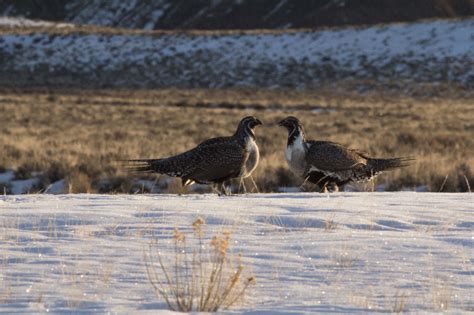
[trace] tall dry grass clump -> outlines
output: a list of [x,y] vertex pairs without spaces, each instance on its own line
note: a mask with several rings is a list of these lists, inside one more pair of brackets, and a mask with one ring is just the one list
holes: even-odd
[[204,312],[215,312],[222,309],[227,309],[243,298],[249,287],[255,283],[255,278],[251,276],[244,276],[244,267],[242,263],[240,254],[236,255],[232,254],[230,248],[231,232],[227,231],[211,238],[208,244],[206,244],[203,228],[205,223],[202,218],[198,218],[192,223],[193,232],[191,241],[185,235],[176,228],[173,235],[174,258],[172,263],[166,264],[158,247],[156,237],[149,246],[148,251],[144,253],[147,274],[148,278],[158,297],[163,298],[170,309],[174,311],[187,312],[195,311]]

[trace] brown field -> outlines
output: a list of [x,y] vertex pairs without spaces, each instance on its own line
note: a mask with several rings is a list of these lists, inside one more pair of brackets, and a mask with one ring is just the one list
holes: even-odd
[[[204,35],[212,36],[233,35],[264,34],[283,34],[303,32],[314,32],[315,29],[320,30],[334,30],[347,28],[348,26],[343,24],[339,25],[327,26],[291,28],[271,28],[267,29],[263,28],[253,29],[176,29],[165,29],[149,30],[133,28],[111,27],[89,24],[71,24],[60,22],[52,22],[51,20],[49,25],[41,26],[20,26],[12,27],[5,25],[0,25],[0,35],[15,34],[28,34],[47,33],[51,35],[91,34],[124,35],[147,35],[151,36],[172,35],[180,34],[189,36]],[[350,28],[357,29],[361,29],[375,25],[402,24],[410,23],[413,21],[402,21],[398,22],[394,21],[392,22],[370,23],[357,25],[353,24]],[[418,19],[417,22],[423,22],[443,20],[463,20],[471,18],[470,17],[449,17],[445,18],[441,17]]]
[[[242,116],[255,115],[265,123],[257,129],[257,140],[260,146],[262,158],[254,177],[261,191],[274,191],[281,186],[297,186],[302,183],[288,172],[284,155],[286,132],[275,123],[289,114],[299,117],[305,125],[308,138],[332,140],[380,157],[399,156],[411,156],[417,159],[410,167],[383,174],[377,178],[376,185],[384,184],[386,190],[411,189],[424,185],[430,191],[468,191],[474,184],[474,99],[471,93],[444,93],[445,97],[405,97],[395,93],[372,92],[365,95],[321,88],[309,91],[283,90],[79,90],[4,89],[0,94],[0,169],[15,169],[17,178],[28,178],[34,170],[43,172],[41,184],[36,191],[40,191],[56,180],[66,178],[71,192],[132,192],[132,180],[137,177],[123,172],[117,160],[133,158],[152,158],[169,156],[191,148],[207,138],[232,134]],[[186,192],[175,183],[170,183],[167,191]],[[109,180],[107,188],[102,184],[105,179]]]

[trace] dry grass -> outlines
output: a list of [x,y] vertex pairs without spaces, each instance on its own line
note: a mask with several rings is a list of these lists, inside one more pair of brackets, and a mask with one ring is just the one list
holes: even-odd
[[334,221],[335,215],[333,214],[329,216],[324,220],[325,230],[325,231],[330,232],[328,231],[333,231],[337,228],[338,224],[335,220]]
[[[174,250],[174,263],[167,267],[159,250],[155,248],[157,241],[150,245],[148,255],[144,254],[148,278],[158,297],[163,298],[170,309],[174,311],[187,312],[195,311],[202,312],[216,312],[221,309],[227,309],[243,298],[249,286],[255,283],[253,276],[243,277],[243,266],[240,260],[240,254],[237,260],[231,255],[229,245],[231,234],[225,230],[222,235],[213,237],[207,247],[204,243],[203,219],[198,217],[192,225],[194,233],[193,234],[197,241],[194,246],[190,245],[185,235],[176,229],[173,236]],[[156,250],[159,268],[155,266],[155,252]]]
[[[275,191],[282,186],[298,186],[302,183],[289,172],[284,157],[287,132],[276,125],[277,121],[288,115],[294,115],[302,120],[310,138],[336,141],[380,157],[395,156],[415,156],[416,161],[413,166],[381,175],[377,180],[386,190],[411,189],[424,184],[429,191],[469,191],[474,179],[474,137],[474,100],[468,93],[457,99],[458,94],[446,89],[445,98],[431,97],[407,97],[381,92],[359,95],[342,90],[323,88],[303,91],[291,90],[106,90],[3,90],[0,96],[0,169],[14,169],[18,178],[28,178],[34,170],[43,172],[41,183],[34,190],[41,191],[54,181],[66,179],[69,192],[139,192],[141,187],[135,187],[131,176],[122,172],[117,160],[132,158],[149,158],[169,156],[187,150],[207,138],[232,134],[242,116],[254,114],[265,123],[257,129],[257,140],[261,149],[261,162],[253,176],[261,192]],[[187,192],[171,185],[169,191]],[[165,183],[163,176],[157,183]]]
[[8,267],[7,261],[5,255],[3,255],[2,260],[0,267],[0,304],[8,303],[12,297],[12,288],[11,283],[9,280],[5,279],[6,271]]
[[332,259],[336,266],[340,268],[349,268],[354,266],[358,259],[358,257],[355,251],[347,246],[345,243],[339,250],[335,250],[333,254],[332,255]]
[[[264,34],[284,34],[300,32],[313,32],[314,30],[310,28],[288,29],[231,29],[201,30],[197,29],[181,30],[149,30],[113,27],[102,26],[98,25],[73,24],[63,25],[52,24],[43,26],[24,26],[18,27],[0,26],[0,35],[14,34],[18,35],[42,33],[46,33],[52,35],[71,35],[75,34],[88,35],[92,34],[109,35],[136,35],[153,36],[174,35],[197,36],[212,36],[235,35]],[[341,26],[339,27],[319,27],[320,30],[340,29],[345,27]],[[362,28],[367,26],[353,26],[356,28]]]
[[445,282],[434,283],[431,288],[432,301],[433,309],[437,311],[447,311],[451,307],[452,301],[452,289],[449,283],[445,281]]
[[[77,24],[69,24],[67,28],[62,21],[59,26],[55,22],[50,22],[50,25],[44,26],[17,26],[13,28],[9,26],[0,26],[0,35],[13,34],[24,34],[47,33],[53,35],[61,35],[82,34],[86,35],[93,34],[122,35],[146,35],[151,36],[174,35],[178,34],[190,36],[201,36],[205,35],[210,36],[235,35],[262,34],[285,34],[299,32],[314,32],[314,28],[280,29],[214,29],[210,30],[204,29],[151,30],[111,27],[97,25]],[[381,26],[393,24],[400,24],[411,23],[402,21],[400,22],[378,23],[371,24],[351,25],[353,29],[361,29],[375,25]],[[448,18],[437,17],[420,19],[424,22],[444,20],[463,20],[470,17],[456,17],[453,15]],[[333,30],[346,29],[348,25],[337,25],[333,26],[318,26],[317,30]],[[439,6],[447,7],[444,3]]]
[[337,267],[345,268],[352,267],[355,259],[349,252],[340,252],[342,253],[335,254],[334,258],[333,256],[334,262],[335,262]]
[[398,291],[394,296],[394,298],[392,310],[393,313],[399,313],[406,312],[407,310],[406,306],[407,302],[408,294],[402,291]]

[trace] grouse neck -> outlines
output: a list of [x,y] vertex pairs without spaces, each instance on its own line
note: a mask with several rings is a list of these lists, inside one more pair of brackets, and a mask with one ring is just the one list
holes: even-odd
[[255,140],[255,135],[253,131],[253,129],[248,126],[242,126],[238,128],[234,136],[235,136],[244,143],[246,143],[249,139]]
[[303,144],[305,142],[305,138],[304,131],[297,127],[294,127],[288,134],[288,139],[287,146],[292,146],[298,138]]

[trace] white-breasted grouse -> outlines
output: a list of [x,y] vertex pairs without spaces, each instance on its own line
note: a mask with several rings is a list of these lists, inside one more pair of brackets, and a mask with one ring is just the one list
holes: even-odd
[[407,166],[411,159],[405,158],[373,158],[362,152],[357,150],[347,148],[340,144],[328,141],[316,141],[306,140],[303,126],[297,118],[290,116],[279,122],[279,125],[286,128],[288,132],[288,140],[286,150],[286,157],[290,170],[298,176],[311,183],[318,185],[324,192],[328,186],[333,187],[338,191],[338,186],[342,186],[350,182],[366,181],[371,179],[384,171]]
[[240,121],[236,131],[232,136],[226,137],[220,137],[209,139],[201,143],[196,147],[179,155],[158,159],[143,159],[127,160],[128,165],[128,170],[136,172],[165,174],[170,176],[182,178],[181,179],[184,186],[196,183],[213,185],[211,186],[220,194],[229,194],[225,186],[228,181],[234,178],[245,178],[251,175],[257,166],[259,161],[259,150],[256,142],[254,130],[255,127],[262,124],[260,120],[252,116],[247,116]]

